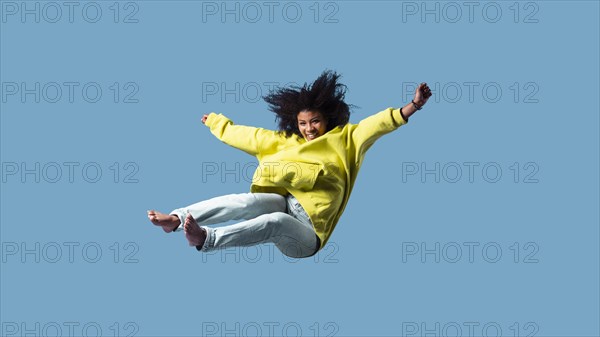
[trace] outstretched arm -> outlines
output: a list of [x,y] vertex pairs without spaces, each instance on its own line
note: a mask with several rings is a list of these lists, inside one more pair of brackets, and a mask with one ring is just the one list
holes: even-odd
[[416,90],[413,100],[400,109],[389,108],[385,110],[361,120],[355,127],[352,136],[353,141],[358,151],[363,153],[368,150],[375,141],[382,136],[396,129],[407,122],[409,117],[422,107],[431,96],[431,91],[426,83],[421,83]]
[[429,87],[428,87],[426,83],[421,83],[416,90],[415,95],[412,101],[406,105],[401,109],[402,117],[407,121],[410,116],[423,107],[431,96],[431,91]]
[[240,125],[236,125],[229,119],[221,114],[211,113],[202,117],[202,123],[209,127],[212,134],[216,136],[221,141],[231,146],[241,150],[251,155],[256,156],[261,153],[271,150],[270,147],[276,147],[280,136],[274,131],[261,128]]

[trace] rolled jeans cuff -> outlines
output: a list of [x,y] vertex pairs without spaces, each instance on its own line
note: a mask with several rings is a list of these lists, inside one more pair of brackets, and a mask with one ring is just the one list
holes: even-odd
[[185,219],[187,215],[187,213],[185,209],[176,209],[170,213],[170,215],[174,215],[178,217],[180,221],[180,225],[175,229],[172,231],[175,232],[183,231],[183,226],[185,222]]
[[207,236],[203,245],[201,246],[199,245],[195,248],[199,251],[207,252],[208,250],[214,246],[215,238],[216,240],[215,236],[214,229],[211,228],[206,226],[200,226],[206,231],[207,235]]

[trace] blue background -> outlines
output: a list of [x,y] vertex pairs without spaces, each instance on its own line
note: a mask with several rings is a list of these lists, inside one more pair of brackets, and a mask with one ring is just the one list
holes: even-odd
[[[464,2],[427,2],[434,13],[421,17],[421,2],[380,1],[251,3],[226,3],[233,13],[221,18],[222,2],[178,1],[145,1],[117,3],[96,2],[103,12],[93,24],[95,6],[81,14],[86,2],[77,2],[71,23],[63,1],[61,17],[48,2],[26,2],[30,9],[39,6],[39,23],[33,13],[21,18],[21,2],[1,1],[1,200],[1,334],[25,335],[25,328],[52,335],[57,324],[65,337],[70,323],[76,335],[94,335],[98,326],[106,336],[287,335],[322,336],[467,335],[496,335],[497,326],[505,336],[599,336],[599,7],[598,1],[477,2],[471,17]],[[348,87],[347,102],[355,104],[351,123],[389,107],[405,105],[412,97],[411,83],[428,82],[434,94],[425,108],[413,116],[407,125],[379,140],[368,153],[345,212],[328,245],[315,258],[288,260],[271,245],[204,255],[189,247],[182,233],[167,235],[147,221],[146,209],[166,211],[215,196],[249,191],[252,157],[219,142],[199,120],[205,112],[221,112],[239,124],[275,129],[274,116],[257,94],[268,94],[268,83],[311,82],[325,69],[337,70]],[[88,103],[80,90],[91,81],[103,89],[98,102]],[[96,175],[81,176],[85,164],[103,169],[95,184],[86,180]],[[15,84],[31,89],[39,82],[38,103],[35,94],[12,94]],[[208,91],[216,83],[234,91],[225,95]],[[64,82],[78,82],[71,103]],[[49,102],[55,95],[53,81],[63,89],[56,103]],[[75,161],[73,180],[69,181],[67,165]],[[114,82],[118,82],[120,97],[114,102]],[[34,171],[38,172],[21,176],[21,167]],[[469,96],[469,82],[475,82],[473,94]],[[52,181],[58,165],[62,175]],[[472,180],[466,165],[474,165]],[[270,20],[267,6],[275,6]],[[471,259],[467,244],[475,248]],[[295,21],[297,7],[303,13]]]

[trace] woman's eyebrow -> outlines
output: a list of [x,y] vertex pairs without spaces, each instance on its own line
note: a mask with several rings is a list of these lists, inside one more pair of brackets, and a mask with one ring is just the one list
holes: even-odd
[[[321,118],[319,117],[314,117],[308,121],[312,122],[316,120],[318,120]],[[307,121],[303,119],[299,119],[298,121],[299,123],[301,122],[305,122]]]

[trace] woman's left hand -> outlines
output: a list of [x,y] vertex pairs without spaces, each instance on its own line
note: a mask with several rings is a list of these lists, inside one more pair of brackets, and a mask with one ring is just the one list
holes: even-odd
[[430,89],[427,84],[424,82],[419,85],[419,86],[416,90],[414,98],[414,102],[418,105],[421,106],[425,105],[427,101],[432,94]]

